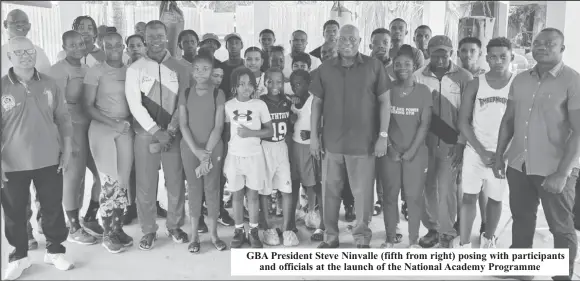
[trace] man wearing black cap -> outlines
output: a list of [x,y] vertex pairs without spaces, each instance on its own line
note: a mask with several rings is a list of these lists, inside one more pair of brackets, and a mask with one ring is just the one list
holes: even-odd
[[427,177],[427,184],[425,188],[425,197],[426,203],[423,223],[429,231],[419,242],[422,247],[429,248],[437,245],[442,248],[449,248],[451,240],[458,234],[453,227],[457,213],[457,193],[456,174],[463,157],[463,149],[466,141],[460,136],[458,125],[458,115],[461,102],[461,97],[468,81],[473,79],[472,74],[450,61],[453,49],[451,40],[447,36],[439,35],[432,38],[427,45],[431,60],[429,64],[417,70],[415,76],[418,83],[425,84],[433,94],[433,114],[429,134],[426,141],[430,156]]

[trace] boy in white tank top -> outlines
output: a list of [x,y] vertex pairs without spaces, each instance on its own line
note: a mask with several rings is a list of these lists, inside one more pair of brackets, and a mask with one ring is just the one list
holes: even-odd
[[460,219],[460,235],[454,240],[453,247],[466,248],[471,248],[470,238],[473,224],[476,214],[476,205],[479,193],[483,190],[489,199],[486,208],[486,215],[485,230],[480,237],[480,248],[495,248],[496,238],[494,234],[501,215],[501,201],[507,186],[507,180],[495,178],[491,167],[495,152],[501,121],[507,106],[508,95],[511,84],[515,75],[510,72],[510,64],[513,59],[513,55],[511,43],[508,39],[502,37],[492,39],[487,46],[487,55],[486,59],[490,67],[489,72],[474,79],[466,88],[459,114],[460,132],[466,137],[467,143],[464,154],[462,173],[462,180],[463,197],[461,206]]

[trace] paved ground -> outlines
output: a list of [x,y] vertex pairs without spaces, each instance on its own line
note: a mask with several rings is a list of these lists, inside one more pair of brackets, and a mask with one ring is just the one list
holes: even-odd
[[[227,279],[266,280],[272,278],[243,278],[230,276],[230,251],[218,252],[211,245],[207,234],[201,236],[202,246],[202,253],[198,255],[193,255],[188,252],[186,244],[176,245],[164,235],[164,220],[158,218],[160,229],[158,233],[160,238],[152,251],[147,252],[141,251],[135,246],[121,254],[114,255],[107,252],[101,245],[83,246],[65,242],[68,258],[75,262],[76,269],[66,272],[60,272],[52,267],[42,263],[43,251],[45,245],[44,237],[34,232],[40,245],[39,249],[28,253],[34,265],[24,273],[21,279],[38,280],[101,280],[110,279],[153,280],[178,280],[182,279],[223,280]],[[508,247],[511,242],[511,224],[509,208],[506,195],[502,216],[498,229],[499,238],[498,247]],[[534,245],[538,248],[550,248],[553,244],[553,239],[548,230],[543,211],[538,214],[538,229]],[[400,279],[420,280],[424,279],[439,280],[490,280],[494,277],[447,277],[443,276],[423,277],[409,277],[391,276],[389,277],[364,277],[364,279],[373,279],[377,280]],[[383,242],[385,235],[382,215],[372,219],[371,226],[375,235],[370,246],[377,247]],[[308,239],[311,232],[299,225],[299,236],[302,248],[313,248],[317,245]],[[339,224],[342,233],[340,239],[342,243],[341,247],[353,247],[352,239],[346,228],[348,224],[342,220]],[[310,277],[295,276],[282,279],[297,280],[347,280],[353,277]],[[6,267],[8,249],[11,249],[4,236],[2,223],[2,268]],[[138,241],[142,235],[137,223],[125,227],[126,232]],[[219,233],[222,239],[229,244],[233,234],[233,228],[220,226]],[[478,217],[474,223],[473,241],[477,242],[478,231],[480,222]],[[405,234],[407,227],[406,221],[402,218],[400,227]],[[406,247],[408,241],[404,240],[398,247]],[[85,207],[88,206],[89,197],[85,196]],[[575,272],[580,272],[580,267],[577,263]],[[161,188],[161,198],[165,198],[165,194]],[[536,277],[542,281],[550,277]],[[426,233],[426,229],[422,227],[421,234]],[[189,230],[189,222],[183,229]],[[88,181],[87,190],[92,182]],[[163,204],[166,199],[161,199]],[[37,229],[36,223],[33,228]]]

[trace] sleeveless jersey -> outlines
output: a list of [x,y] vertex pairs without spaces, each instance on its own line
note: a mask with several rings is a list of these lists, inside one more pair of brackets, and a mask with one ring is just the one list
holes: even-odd
[[313,95],[310,95],[301,108],[296,108],[293,104],[290,109],[297,115],[297,119],[294,125],[293,140],[298,143],[305,144],[310,144],[310,140],[302,140],[300,134],[302,130],[309,131],[311,130],[311,125],[310,121],[311,113],[311,107],[313,99]]
[[509,91],[513,78],[517,75],[513,74],[506,86],[498,90],[491,88],[488,83],[485,75],[479,75],[479,86],[473,110],[473,119],[472,123],[474,131],[476,137],[488,151],[495,151],[497,143],[501,121],[506,110]]
[[274,129],[274,133],[273,137],[262,139],[270,142],[277,142],[284,141],[289,130],[290,122],[291,102],[285,98],[282,99],[278,102],[273,101],[265,95],[260,97],[266,104],[270,113],[270,116],[272,121],[272,125]]

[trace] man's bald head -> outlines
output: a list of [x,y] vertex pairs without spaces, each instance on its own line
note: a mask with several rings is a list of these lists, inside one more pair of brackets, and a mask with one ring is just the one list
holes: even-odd
[[28,18],[27,14],[23,11],[19,9],[14,9],[9,12],[4,22],[4,26],[7,31],[10,38],[20,36],[26,36],[30,30],[31,25]]
[[339,32],[338,51],[341,56],[347,58],[354,57],[358,52],[359,47],[361,40],[358,28],[353,25],[349,24],[342,26]]
[[30,69],[34,68],[36,61],[36,50],[33,43],[28,38],[21,36],[17,36],[10,39],[8,45],[8,50],[7,55],[9,59],[13,64],[14,68],[25,69]]

